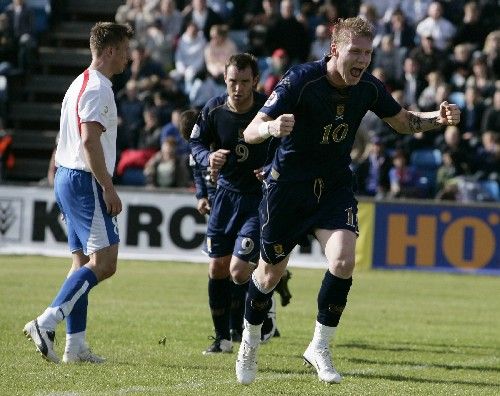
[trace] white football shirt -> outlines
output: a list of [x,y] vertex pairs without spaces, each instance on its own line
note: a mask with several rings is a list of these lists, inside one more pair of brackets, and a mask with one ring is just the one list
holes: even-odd
[[114,171],[116,158],[117,116],[117,110],[110,80],[97,70],[87,69],[72,82],[64,97],[61,110],[59,138],[55,157],[56,165],[91,172],[85,156],[81,136],[81,123],[88,122],[98,122],[104,127],[100,139],[104,154],[107,171],[112,176]]

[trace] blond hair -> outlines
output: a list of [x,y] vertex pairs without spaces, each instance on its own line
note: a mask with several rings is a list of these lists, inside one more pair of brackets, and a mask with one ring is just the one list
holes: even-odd
[[342,44],[348,43],[351,37],[366,37],[373,40],[374,36],[373,28],[371,24],[365,20],[359,17],[352,17],[354,18],[340,19],[333,26],[331,39],[333,44],[337,45]]

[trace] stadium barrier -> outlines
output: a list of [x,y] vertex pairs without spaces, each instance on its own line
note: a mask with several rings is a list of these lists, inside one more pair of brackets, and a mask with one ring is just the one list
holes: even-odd
[[[500,212],[498,204],[460,205],[421,201],[381,201],[361,200],[359,206],[360,236],[357,243],[356,264],[358,270],[372,268],[425,270],[479,273],[500,275]],[[126,188],[119,188],[124,210],[118,217],[121,243],[120,248],[120,257],[126,259],[163,260],[174,260],[194,262],[206,262],[207,258],[201,252],[204,242],[207,218],[196,211],[196,201],[192,193],[178,193]],[[39,254],[51,256],[69,256],[66,240],[65,227],[58,210],[52,189],[38,186],[25,187],[0,185],[0,254]],[[314,268],[326,268],[326,262],[317,242],[313,240],[310,247],[297,248],[291,259],[291,265]]]

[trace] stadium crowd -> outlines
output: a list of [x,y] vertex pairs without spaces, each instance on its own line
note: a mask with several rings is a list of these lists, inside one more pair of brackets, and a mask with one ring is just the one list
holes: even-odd
[[[189,147],[178,131],[179,113],[188,108],[202,108],[209,98],[224,92],[224,65],[229,56],[238,52],[249,52],[258,57],[260,72],[259,90],[268,95],[290,66],[297,63],[316,60],[329,53],[331,26],[336,19],[358,15],[372,23],[376,35],[370,72],[383,82],[397,101],[406,108],[417,111],[435,110],[443,100],[459,104],[462,112],[461,124],[431,133],[400,136],[370,112],[364,118],[358,131],[352,156],[359,194],[376,197],[415,197],[465,201],[500,200],[500,11],[496,0],[465,1],[397,0],[340,1],[332,0],[234,0],[230,2],[215,0],[128,0],[116,10],[115,21],[130,24],[136,33],[131,50],[131,61],[127,69],[113,81],[119,115],[117,180],[119,184],[170,187],[193,187],[193,182],[188,163]],[[5,33],[9,28],[0,29],[3,52]],[[6,10],[0,17],[3,28]]]

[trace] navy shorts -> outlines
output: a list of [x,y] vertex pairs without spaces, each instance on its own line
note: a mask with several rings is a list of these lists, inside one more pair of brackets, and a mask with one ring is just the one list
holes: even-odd
[[207,230],[206,249],[209,256],[213,258],[226,256],[231,254],[247,262],[257,262],[259,254],[259,241],[260,233],[258,209],[262,196],[260,191],[254,194],[243,194],[218,187],[213,200]]
[[264,185],[264,195],[259,209],[261,225],[261,256],[266,263],[275,264],[281,261],[309,234],[313,233],[315,229],[325,229],[329,230],[346,229],[358,234],[357,203],[352,188],[352,179],[346,176],[344,182],[326,182],[322,179],[300,182],[277,182],[273,180],[266,181]]
[[110,216],[107,212],[103,197],[102,188],[91,173],[81,170],[75,170],[62,167],[58,167],[55,176],[54,187],[56,200],[64,219],[67,229],[69,249],[73,253],[81,249],[86,256],[106,247],[119,243],[119,235],[117,218]]

